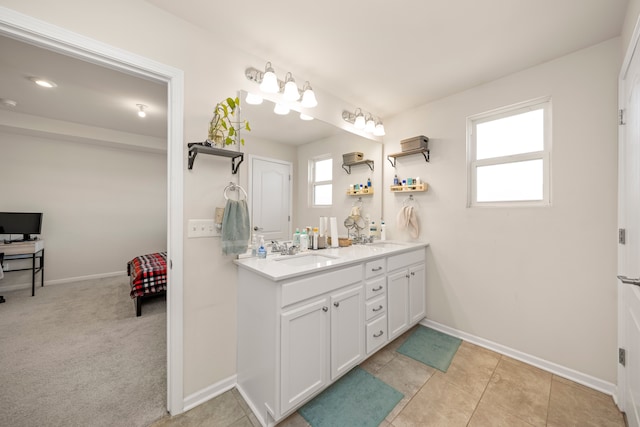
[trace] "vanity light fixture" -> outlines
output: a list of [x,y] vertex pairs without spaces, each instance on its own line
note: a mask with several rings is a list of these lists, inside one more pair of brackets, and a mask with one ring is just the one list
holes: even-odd
[[262,80],[260,84],[260,90],[266,93],[278,93],[280,88],[279,83],[273,68],[269,61],[265,66],[265,71],[262,77]]
[[355,128],[361,130],[371,133],[375,136],[385,136],[385,131],[382,122],[379,118],[375,118],[372,114],[368,113],[365,114],[359,107],[353,112],[344,110],[342,113],[343,120],[354,125]]
[[137,108],[138,106],[138,111],[137,113],[140,118],[142,118],[146,117],[146,114],[145,109],[148,108],[146,105],[142,104],[136,104]]
[[41,87],[46,88],[53,88],[57,87],[57,84],[53,81],[38,77],[30,77],[29,79],[36,84]]
[[366,122],[364,130],[367,132],[373,133],[375,129],[375,126],[376,124],[371,115],[372,114],[368,114],[366,117]]
[[[283,93],[283,99],[289,102],[295,102],[300,100],[301,106],[305,108],[312,108],[318,105],[315,94],[309,82],[305,82],[302,91],[298,88],[291,72],[286,73],[285,81],[279,80],[276,75],[270,62],[267,62],[264,72],[252,67],[245,69],[245,75],[248,80],[258,83],[262,92],[267,93]],[[302,92],[302,98],[300,95]]]
[[276,103],[274,109],[274,113],[280,115],[285,115],[289,114],[290,110],[290,108],[285,105],[280,103]]
[[286,72],[283,96],[285,100],[289,101],[294,102],[300,99],[300,94],[298,88],[292,75],[290,72]]
[[318,105],[317,100],[309,82],[307,81],[303,87],[303,93],[302,98],[301,105],[306,108],[312,108]]
[[258,105],[262,103],[263,99],[260,95],[249,92],[248,92],[246,97],[245,100],[247,104],[254,105]]

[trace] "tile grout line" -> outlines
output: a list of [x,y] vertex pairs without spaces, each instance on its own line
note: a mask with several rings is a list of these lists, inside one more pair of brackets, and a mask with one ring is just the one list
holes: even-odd
[[477,402],[473,412],[472,413],[466,425],[468,426],[476,412],[482,399],[483,398],[491,380],[493,378],[503,356],[501,354],[490,376],[488,381],[484,388],[482,393]]

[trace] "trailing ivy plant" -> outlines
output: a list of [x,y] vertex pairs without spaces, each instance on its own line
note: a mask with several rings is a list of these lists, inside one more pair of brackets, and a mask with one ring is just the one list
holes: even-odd
[[[211,144],[231,145],[236,143],[239,135],[239,131],[243,129],[251,131],[248,120],[239,120],[235,113],[239,112],[240,102],[239,97],[233,98],[229,97],[223,101],[216,104],[214,109],[212,118],[209,125],[208,138],[207,142]],[[240,143],[244,145],[244,138],[240,138]]]

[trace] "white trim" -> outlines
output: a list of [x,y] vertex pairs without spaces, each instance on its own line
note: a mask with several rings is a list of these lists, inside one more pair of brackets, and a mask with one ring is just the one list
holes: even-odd
[[612,396],[615,398],[617,389],[616,385],[611,383],[557,364],[511,348],[447,326],[425,318],[419,323],[422,325],[456,337],[477,345],[536,367],[596,390]]
[[184,411],[187,411],[211,399],[216,397],[229,390],[235,387],[237,382],[237,376],[233,375],[192,394],[188,396],[186,396],[183,403]]
[[0,34],[20,40],[80,59],[150,80],[167,83],[168,87],[168,201],[167,248],[172,266],[168,272],[170,285],[167,294],[167,405],[169,412],[175,415],[183,412],[183,210],[184,143],[183,139],[184,73],[178,69],[126,51],[48,23],[0,6]]
[[[124,271],[116,271],[118,272],[102,273],[97,274],[82,276],[78,276],[59,279],[44,281],[45,286],[54,285],[77,282],[81,281],[105,278],[121,276],[126,276],[128,272]],[[0,286],[0,290],[4,291],[8,291],[19,290],[27,288],[31,289],[32,283],[30,282],[22,283],[4,286]],[[39,283],[42,283],[36,278],[36,290],[39,286],[40,288]]]

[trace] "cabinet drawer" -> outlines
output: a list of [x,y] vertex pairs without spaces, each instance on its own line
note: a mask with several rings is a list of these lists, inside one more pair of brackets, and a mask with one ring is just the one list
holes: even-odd
[[365,264],[365,278],[369,278],[381,275],[386,272],[385,267],[385,258],[380,259],[371,261]]
[[388,271],[391,271],[414,264],[422,262],[425,262],[425,249],[421,249],[409,252],[408,252],[393,256],[388,257]]
[[371,298],[376,297],[380,295],[384,295],[386,292],[386,277],[381,277],[371,281],[367,281],[365,286],[366,290],[365,293],[365,297],[367,300]]
[[386,315],[385,315],[367,324],[366,329],[366,348],[367,354],[369,354],[383,345],[387,342],[388,335],[387,334],[387,319]]
[[297,302],[329,292],[354,283],[360,282],[362,278],[362,269],[361,265],[357,265],[323,274],[313,274],[306,276],[299,280],[282,285],[282,302],[281,306],[284,307]]
[[366,303],[366,319],[367,321],[381,314],[386,312],[386,297],[387,296],[383,295],[370,301]]

